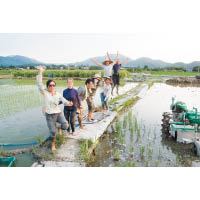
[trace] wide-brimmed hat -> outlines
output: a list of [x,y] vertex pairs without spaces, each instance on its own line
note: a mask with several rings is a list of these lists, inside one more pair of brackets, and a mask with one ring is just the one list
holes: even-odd
[[96,73],[98,74],[93,75],[92,78],[97,79],[102,79],[100,74]]
[[106,62],[110,62],[108,63],[111,64],[114,62],[110,60],[105,60],[105,61],[101,63],[104,65],[106,65]]
[[110,77],[104,77],[104,80],[109,79],[111,82],[112,80],[112,78]]

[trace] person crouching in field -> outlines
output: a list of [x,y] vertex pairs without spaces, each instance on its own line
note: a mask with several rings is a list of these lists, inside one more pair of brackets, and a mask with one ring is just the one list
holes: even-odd
[[[78,109],[77,108],[78,117],[79,125],[80,129],[86,129],[84,125],[82,123],[83,113],[86,109],[84,105],[85,105],[85,101],[88,99],[89,95],[89,89],[90,91],[93,86],[93,84],[92,79],[88,79],[85,81],[85,85],[83,86],[81,86],[77,89],[78,93],[81,103],[83,109],[82,110]],[[89,110],[89,105],[88,108]]]
[[109,110],[108,101],[110,100],[112,88],[111,85],[112,79],[109,77],[105,77],[104,81],[105,80],[102,93],[100,94],[101,96],[101,101],[103,109],[103,110],[107,111]]
[[118,90],[119,90],[120,82],[120,78],[119,71],[122,65],[126,63],[128,60],[128,58],[125,59],[122,63],[121,65],[118,58],[119,56],[119,52],[117,52],[116,61],[115,59],[115,64],[113,66],[113,72],[112,79],[113,83],[112,90],[112,94],[113,96],[113,91],[116,85],[117,93],[117,95],[119,95]]
[[75,128],[75,119],[77,108],[77,107],[81,110],[82,110],[82,106],[81,103],[77,90],[73,88],[74,80],[71,78],[70,77],[67,81],[68,85],[68,88],[63,91],[63,97],[67,100],[73,102],[73,105],[69,106],[71,105],[64,106],[64,113],[65,117],[69,124],[68,131],[69,132],[65,135],[69,135],[70,133],[70,126],[71,126],[72,131],[72,135],[74,136],[76,135]]
[[59,103],[62,102],[67,106],[71,106],[74,104],[73,103],[63,98],[61,94],[57,92],[56,91],[56,85],[55,81],[51,80],[48,80],[46,83],[46,90],[42,82],[42,76],[44,69],[42,66],[38,66],[38,68],[40,71],[39,75],[36,76],[37,84],[39,90],[44,97],[45,101],[45,113],[48,129],[49,127],[50,137],[51,141],[52,139],[52,151],[56,151],[55,143],[56,137],[56,124],[57,122],[61,124],[62,131],[63,130],[67,130],[68,126],[68,124],[64,116],[63,111],[62,113],[59,107]]

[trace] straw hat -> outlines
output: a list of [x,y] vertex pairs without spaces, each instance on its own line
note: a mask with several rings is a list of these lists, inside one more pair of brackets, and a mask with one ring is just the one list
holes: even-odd
[[105,61],[101,63],[104,65],[106,65],[106,62],[110,62],[108,63],[111,64],[114,62],[110,60],[105,60]]
[[111,82],[112,80],[112,78],[110,77],[104,77],[104,80],[109,79]]
[[101,80],[102,79],[100,74],[96,73],[98,74],[93,75],[92,78],[96,79],[100,79]]

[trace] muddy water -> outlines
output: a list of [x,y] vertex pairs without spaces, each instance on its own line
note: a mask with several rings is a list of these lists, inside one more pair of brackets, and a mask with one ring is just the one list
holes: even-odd
[[[18,95],[20,100],[26,101],[27,104],[30,104],[29,100],[33,101],[37,101],[41,96],[37,90],[36,86],[27,86],[25,85],[21,86],[9,85],[8,82],[3,83],[1,82],[0,88],[2,97],[1,101],[4,97],[4,101],[0,102],[2,107],[6,107],[10,105],[8,105],[8,99],[10,104],[15,106],[9,107],[12,114],[0,116],[0,144],[14,144],[14,146],[3,147],[4,151],[19,149],[28,147],[32,147],[32,145],[18,146],[15,144],[24,144],[37,142],[38,137],[44,139],[49,136],[49,132],[47,127],[45,118],[42,114],[42,101],[40,106],[31,106],[24,109],[21,104],[18,105],[19,109],[15,110],[16,99],[8,95],[13,95],[13,93],[21,92],[21,90],[25,91],[25,94],[30,94],[30,98]],[[17,155],[16,166],[25,166],[29,165],[30,167],[33,162],[32,154],[23,154],[21,155]],[[121,87],[119,92],[122,93],[129,90],[137,85],[136,83],[128,83],[123,87]],[[100,105],[100,94],[98,90],[95,99],[95,103],[97,106]],[[33,99],[33,97],[29,90],[30,88],[36,90],[36,94]],[[61,94],[65,87],[57,87],[57,89]]]
[[185,102],[189,109],[196,107],[200,110],[200,106],[199,102],[200,96],[200,88],[194,87],[183,87],[167,85],[162,83],[155,83],[146,93],[142,99],[138,101],[134,107],[125,113],[116,120],[108,129],[106,133],[105,133],[95,151],[95,154],[88,166],[160,166],[164,167],[183,166],[200,166],[200,158],[195,156],[191,149],[191,145],[178,144],[172,139],[165,138],[161,131],[161,125],[162,113],[170,110],[171,99],[173,95],[177,99]]
[[[11,115],[0,119],[0,144],[19,144],[30,143],[36,141],[39,136],[43,139],[45,139],[49,134],[49,132],[46,124],[46,120],[44,116],[42,114],[42,106],[31,108],[27,108],[26,110],[22,110]],[[127,86],[122,87],[119,92],[121,93],[129,90],[137,85],[136,83],[129,83],[125,85]],[[100,99],[100,91],[98,90],[94,100],[97,107],[101,104]],[[62,95],[62,91],[66,88],[62,87],[58,87],[57,89]],[[39,92],[38,93],[38,98],[41,96]],[[61,104],[61,110],[63,110],[63,106]],[[27,90],[27,93],[29,93],[29,90]],[[11,98],[11,102],[12,104],[12,100]],[[26,100],[29,101],[29,99]]]

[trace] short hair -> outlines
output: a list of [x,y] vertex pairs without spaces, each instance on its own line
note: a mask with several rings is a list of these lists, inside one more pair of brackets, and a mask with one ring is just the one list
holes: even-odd
[[48,88],[51,82],[54,82],[56,86],[56,82],[50,79],[50,81],[49,79],[46,83],[46,87]]
[[69,78],[68,77],[67,82],[70,80],[72,80],[74,83],[74,79],[73,78]]
[[90,84],[88,83],[93,82],[92,79],[88,79],[85,81],[85,85]]

